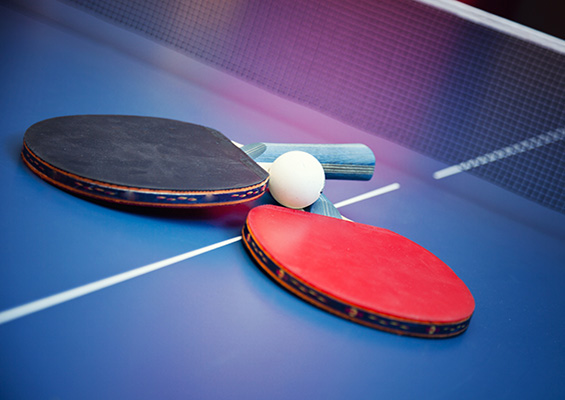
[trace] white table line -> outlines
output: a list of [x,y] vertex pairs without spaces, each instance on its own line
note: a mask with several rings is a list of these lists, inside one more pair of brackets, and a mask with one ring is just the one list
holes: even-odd
[[50,296],[1,312],[0,313],[0,324],[2,324],[45,309],[77,298],[137,277],[197,256],[241,240],[241,236],[239,236],[207,246],[179,255],[112,276]]
[[[140,267],[84,285],[52,295],[0,312],[0,325],[31,314],[63,303],[132,279],[197,256],[226,246],[241,240],[242,236],[237,236],[232,238],[175,256]],[[346,200],[336,204],[336,207],[341,207],[371,198],[397,189],[400,186],[396,183]]]
[[400,188],[400,186],[397,182],[389,185],[374,190],[357,196],[351,198],[337,203],[335,205],[336,208],[338,208],[353,204],[362,201],[381,195],[391,192]]
[[551,144],[561,140],[565,139],[565,128],[559,128],[559,129],[535,136],[483,155],[437,171],[433,173],[433,178],[437,180],[487,164],[509,157],[535,149],[539,147]]

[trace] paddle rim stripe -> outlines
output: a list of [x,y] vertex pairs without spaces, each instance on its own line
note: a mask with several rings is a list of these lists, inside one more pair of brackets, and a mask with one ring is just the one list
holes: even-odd
[[[374,171],[374,165],[346,165],[330,164],[322,163],[322,166],[327,179],[338,180],[336,179],[357,180],[369,180],[373,177]],[[357,175],[356,177],[352,177],[352,174]]]
[[21,154],[26,165],[39,177],[53,185],[68,191],[91,198],[121,204],[166,207],[199,207],[235,204],[253,200],[263,195],[266,190],[268,178],[258,184],[238,189],[211,191],[191,191],[155,190],[110,184],[82,177],[62,170],[41,159],[30,150],[25,142]]
[[338,163],[324,162],[320,162],[321,164],[325,166],[334,168],[339,169],[357,168],[362,169],[369,169],[373,170],[375,168],[375,164],[374,163],[346,164]]
[[274,261],[267,251],[260,245],[251,231],[246,221],[242,229],[243,242],[253,258],[265,272],[284,288],[306,301],[324,310],[340,317],[362,325],[396,334],[427,338],[446,338],[462,334],[468,328],[472,315],[462,320],[453,322],[422,322],[406,319],[372,311],[360,306],[350,304],[324,292],[323,290],[315,288],[301,280]]

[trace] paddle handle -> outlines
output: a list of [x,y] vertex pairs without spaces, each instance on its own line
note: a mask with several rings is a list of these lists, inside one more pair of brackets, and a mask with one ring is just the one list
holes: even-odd
[[374,173],[375,161],[375,157],[372,151],[368,146],[361,144],[289,144],[267,143],[253,143],[240,148],[258,163],[271,163],[284,153],[297,150],[306,152],[316,157],[324,169],[327,179],[364,180],[370,180]]
[[310,206],[304,210],[314,214],[323,215],[336,218],[341,219],[343,218],[340,213],[330,200],[322,193],[321,194],[317,201]]

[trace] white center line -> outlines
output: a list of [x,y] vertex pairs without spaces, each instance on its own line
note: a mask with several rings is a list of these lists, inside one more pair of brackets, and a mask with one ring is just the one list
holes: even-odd
[[0,313],[0,325],[10,321],[45,309],[77,298],[94,292],[140,276],[205,253],[222,247],[241,240],[241,235],[227,240],[160,261],[150,264],[106,278],[50,296],[7,310]]
[[400,186],[397,182],[392,184],[388,185],[366,193],[362,194],[335,204],[335,207],[338,208],[346,206],[384,194],[391,192],[400,188]]
[[469,160],[463,162],[440,170],[433,173],[433,177],[438,180],[468,170],[493,162],[512,156],[529,151],[542,146],[554,143],[561,140],[565,139],[565,128],[562,128],[526,139],[522,141]]
[[[11,321],[54,306],[129,280],[186,260],[197,256],[226,246],[241,240],[242,236],[237,236],[223,241],[153,263],[81,286],[71,289],[34,301],[0,312],[0,325]],[[396,183],[349,199],[336,204],[336,207],[341,207],[355,203],[364,200],[398,189],[400,186]]]

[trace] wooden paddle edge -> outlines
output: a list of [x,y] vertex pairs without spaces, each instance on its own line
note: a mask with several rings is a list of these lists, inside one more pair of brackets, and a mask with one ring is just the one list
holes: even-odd
[[24,143],[21,154],[22,159],[29,169],[42,179],[54,186],[76,195],[87,198],[109,203],[148,207],[184,208],[207,207],[236,204],[254,200],[262,196],[266,191],[268,178],[255,185],[231,190],[207,191],[197,191],[155,190],[109,184],[79,176],[62,170],[41,159],[30,150],[28,146]]

